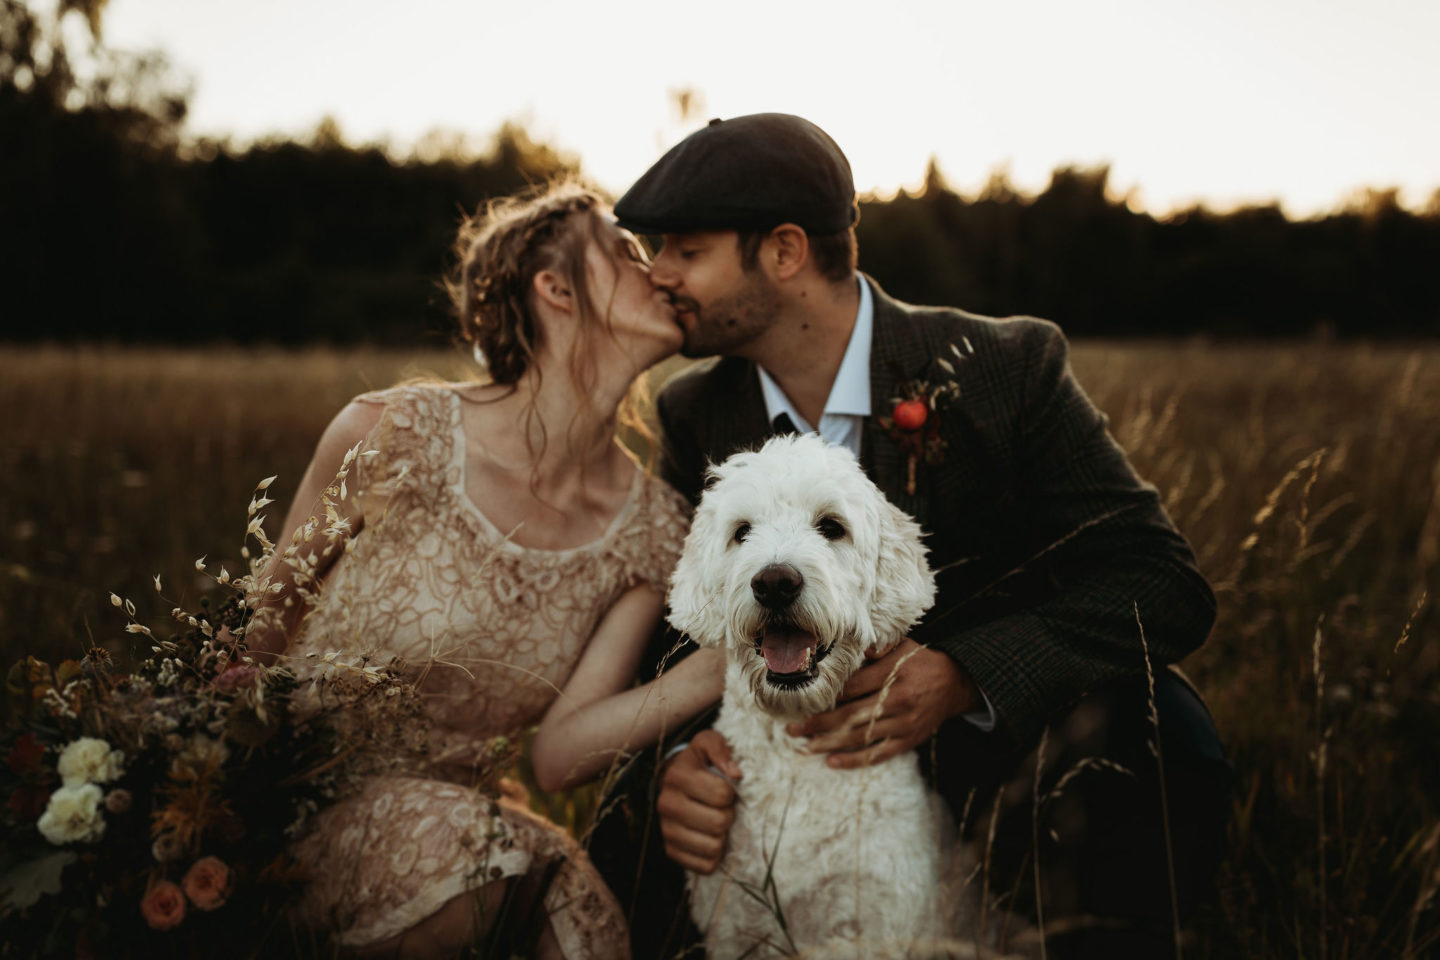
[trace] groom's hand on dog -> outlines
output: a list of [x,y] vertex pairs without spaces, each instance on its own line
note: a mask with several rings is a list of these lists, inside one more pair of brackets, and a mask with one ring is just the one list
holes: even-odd
[[657,804],[666,851],[670,859],[686,869],[708,875],[718,867],[734,815],[735,790],[732,784],[741,777],[741,770],[732,758],[728,742],[715,730],[705,730],[696,734],[687,747],[671,759],[665,768]]
[[917,747],[936,733],[944,721],[972,710],[978,699],[976,688],[968,674],[945,653],[921,646],[907,637],[887,653],[855,672],[842,690],[840,706],[787,727],[791,735],[809,737],[811,752],[828,753],[827,765],[842,770],[878,763]]
[[[920,646],[908,638],[855,673],[844,688],[838,708],[789,726],[791,735],[809,737],[812,752],[830,752],[827,764],[841,770],[877,763],[917,747],[934,734],[945,720],[972,710],[979,696],[969,675],[944,653]],[[685,749],[667,762],[657,803],[667,855],[681,867],[706,875],[717,869],[734,816],[735,791],[731,783],[742,776],[723,737],[712,729],[699,732]]]

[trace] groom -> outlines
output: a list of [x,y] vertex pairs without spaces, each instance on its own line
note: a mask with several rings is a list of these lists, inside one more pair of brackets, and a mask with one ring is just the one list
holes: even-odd
[[[1152,487],[1140,481],[1069,370],[1065,338],[1053,324],[1030,318],[995,320],[954,310],[903,305],[856,269],[855,192],[848,160],[824,131],[797,116],[763,114],[711,122],[666,153],[615,205],[621,226],[664,239],[650,277],[674,302],[688,357],[721,355],[669,384],[658,399],[669,481],[695,501],[706,465],[786,430],[812,431],[850,448],[879,487],[926,530],[938,601],[910,639],[854,676],[839,707],[793,728],[837,768],[854,768],[919,747],[937,786],[971,835],[985,838],[995,820],[990,890],[1021,890],[1011,907],[1034,918],[1039,893],[1053,956],[1155,956],[1172,949],[1174,930],[1209,883],[1223,839],[1230,773],[1206,709],[1185,680],[1166,666],[1203,644],[1214,617],[1214,598]],[[740,777],[721,736],[705,729],[663,763],[656,802],[665,852],[674,864],[706,873],[717,865],[731,818],[734,790],[712,768]],[[657,882],[653,863],[635,920],[637,957],[674,950],[653,940],[655,896],[678,889],[678,873]],[[1153,669],[1165,792],[1153,753],[1146,652]],[[1031,836],[1040,837],[1040,891],[1032,885]],[[633,887],[627,877],[615,883],[623,900]],[[875,693],[894,674],[884,701]]]

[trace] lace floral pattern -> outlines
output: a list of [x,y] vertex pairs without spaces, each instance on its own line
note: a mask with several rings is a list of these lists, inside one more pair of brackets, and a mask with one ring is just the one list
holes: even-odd
[[316,873],[302,908],[307,917],[333,925],[344,944],[356,946],[386,941],[430,914],[459,893],[494,877],[520,875],[559,856],[566,860],[547,896],[551,922],[568,957],[624,955],[625,929],[614,900],[570,837],[551,823],[470,790],[466,770],[476,768],[488,739],[536,724],[569,677],[598,620],[625,590],[646,582],[663,590],[684,538],[688,510],[678,493],[638,471],[627,503],[601,538],[575,549],[552,551],[520,547],[495,527],[467,496],[460,396],[441,384],[380,391],[361,399],[386,406],[366,446],[380,452],[355,473],[364,530],[337,561],[290,654],[348,663],[402,659],[424,697],[432,725],[432,760],[454,781],[380,777],[358,795],[325,811],[299,849]]

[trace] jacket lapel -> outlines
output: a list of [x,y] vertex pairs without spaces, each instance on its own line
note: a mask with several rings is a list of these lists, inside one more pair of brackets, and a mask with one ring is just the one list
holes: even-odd
[[[869,368],[872,415],[863,423],[860,461],[867,474],[892,502],[923,523],[928,515],[927,479],[923,465],[918,473],[916,494],[906,494],[907,459],[877,418],[890,415],[900,382],[921,373],[929,358],[923,340],[903,304],[888,296],[872,278],[861,274],[873,292],[874,316]],[[775,433],[766,414],[763,396],[753,362],[721,361],[730,367],[721,381],[726,387],[714,401],[726,407],[719,417],[721,442],[710,448],[709,455],[718,463],[735,451],[758,448]]]
[[731,412],[732,420],[731,434],[734,439],[732,450],[757,449],[775,433],[767,416],[763,394],[754,364],[746,363],[744,381],[738,385],[734,396],[735,404]]
[[879,417],[891,414],[901,381],[919,375],[927,360],[924,343],[907,319],[904,305],[888,296],[873,279],[863,275],[873,292],[874,316],[870,361],[871,417],[866,420],[862,434],[861,462],[870,477],[896,505],[923,522],[928,504],[923,466],[917,476],[916,494],[912,495],[905,491],[908,469],[907,458],[887,431],[879,422]]

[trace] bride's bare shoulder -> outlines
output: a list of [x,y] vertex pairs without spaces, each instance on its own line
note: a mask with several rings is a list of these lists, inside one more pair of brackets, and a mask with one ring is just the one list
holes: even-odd
[[[357,395],[336,417],[337,422],[352,429],[351,437],[357,442],[387,414],[400,426],[424,430],[451,423],[456,396],[463,400],[471,385],[428,378],[403,382],[394,386]],[[363,431],[356,436],[352,431],[363,427]]]
[[389,415],[391,419],[410,427],[416,419],[428,424],[427,417],[417,415],[434,407],[438,402],[449,404],[449,395],[462,385],[435,380],[407,382],[357,395],[338,412],[322,435],[319,445],[321,452],[342,454],[369,438],[382,419]]
[[326,427],[317,445],[315,460],[322,463],[339,462],[347,451],[358,445],[363,444],[383,415],[386,405],[374,399],[374,394],[364,394],[353,399],[341,409]]

